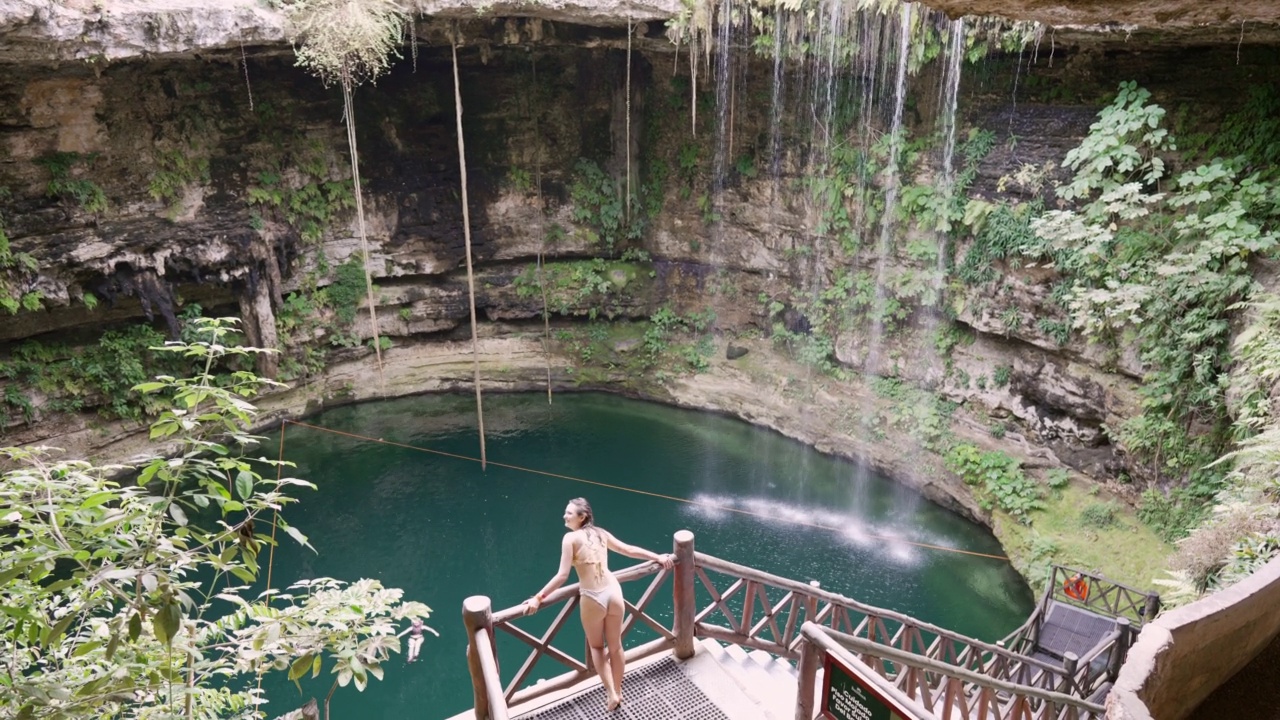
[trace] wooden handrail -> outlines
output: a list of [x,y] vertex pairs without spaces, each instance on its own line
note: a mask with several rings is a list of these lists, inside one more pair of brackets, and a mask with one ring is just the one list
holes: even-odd
[[[639,564],[625,568],[614,573],[619,582],[624,584],[647,576],[656,574],[663,569],[660,565],[650,560]],[[545,597],[541,603],[544,608],[569,599],[578,597],[579,591],[579,582],[569,585],[563,586]],[[494,613],[492,617],[495,626],[515,620],[525,616],[525,607],[522,603]]]
[[[675,535],[676,566],[670,573],[655,562],[640,563],[614,573],[621,584],[653,578],[636,605],[625,600],[624,635],[640,622],[654,630],[660,637],[625,652],[628,663],[672,648],[680,659],[692,656],[695,638],[709,638],[775,654],[805,663],[806,627],[823,627],[824,638],[851,638],[860,651],[913,669],[897,682],[953,697],[962,681],[1005,692],[1020,692],[1026,703],[1080,701],[1060,689],[1086,696],[1107,673],[1093,667],[1097,658],[1126,638],[1119,628],[1085,658],[1066,667],[1023,655],[1012,649],[970,638],[897,612],[868,605],[811,584],[786,578],[694,551],[693,534],[683,530]],[[579,604],[578,583],[550,592],[541,606],[561,605],[550,627],[538,637],[514,624],[526,615],[524,604],[490,613],[488,598],[469,598],[464,607],[478,720],[495,720],[509,708],[589,679],[596,673],[590,663],[554,646],[553,641]],[[532,648],[503,689],[493,633],[500,629]],[[674,616],[670,627],[645,612],[669,574],[673,577]],[[544,656],[566,667],[567,672],[522,688]],[[700,582],[711,596],[710,605],[698,610],[696,585]],[[708,572],[732,579],[722,592]],[[715,612],[724,616],[729,626],[707,622]],[[1114,664],[1114,651],[1107,665]]]
[[[802,637],[849,664],[867,664],[856,655],[882,660],[889,660],[901,666],[916,668],[935,675],[938,682],[947,677],[957,679],[967,684],[995,691],[1004,695],[1007,701],[1025,698],[1050,707],[1067,706],[1090,714],[1079,717],[1101,717],[1104,711],[1103,706],[1066,694],[998,680],[954,666],[939,662],[820,626],[807,621],[801,628]],[[881,667],[870,670],[884,676]]]
[[[789,591],[797,601],[801,598],[813,598],[829,607],[810,618],[820,623],[826,620],[839,621],[838,613],[842,612],[851,629],[871,629],[865,620],[855,627],[846,613],[851,610],[875,621],[876,628],[884,632],[886,620],[966,646],[989,656],[1005,658],[1007,662],[1014,663],[1051,675],[1061,676],[1065,674],[1062,666],[1019,654],[1005,648],[968,637],[896,612],[863,604],[845,596],[803,583],[697,552],[695,558],[698,569],[708,569],[746,581],[742,585],[753,583]],[[798,648],[792,642],[789,647],[779,648],[774,644],[756,639],[753,632],[745,632],[732,627],[719,626],[699,621],[697,635],[776,653],[794,660],[799,658]],[[717,601],[699,614],[705,617],[718,606],[725,612],[724,603]],[[722,596],[726,598],[740,586],[736,583]],[[751,618],[743,617],[744,629],[751,627]],[[886,642],[890,640],[885,631]]]

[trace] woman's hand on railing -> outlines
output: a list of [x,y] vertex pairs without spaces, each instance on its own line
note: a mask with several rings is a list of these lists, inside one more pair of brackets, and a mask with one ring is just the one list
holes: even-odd
[[534,596],[520,605],[524,608],[523,615],[531,615],[537,612],[541,604],[541,600],[538,596]]
[[664,569],[669,570],[674,567],[676,559],[674,554],[667,553],[659,556],[657,561]]

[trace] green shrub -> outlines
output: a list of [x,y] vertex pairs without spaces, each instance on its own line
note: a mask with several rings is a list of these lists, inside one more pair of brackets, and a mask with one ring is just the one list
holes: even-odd
[[1029,512],[1042,508],[1042,489],[1036,481],[1024,473],[1018,460],[1000,451],[983,451],[973,444],[957,444],[950,449],[945,458],[946,466],[962,478],[966,484],[978,486],[982,492],[978,499],[984,507],[997,507],[1013,516],[1024,524],[1030,524]]
[[1008,385],[1010,380],[1012,367],[1008,365],[1000,365],[993,370],[992,381],[994,387],[1004,387]]
[[1150,527],[1163,539],[1170,542],[1183,538],[1208,515],[1208,506],[1206,502],[1195,497],[1183,489],[1177,488],[1166,494],[1156,489],[1149,489],[1142,494],[1142,502],[1138,511],[1139,519]]
[[1117,506],[1111,502],[1095,502],[1084,507],[1080,513],[1080,521],[1087,526],[1099,529],[1104,529],[1114,526],[1117,522],[1116,514]]

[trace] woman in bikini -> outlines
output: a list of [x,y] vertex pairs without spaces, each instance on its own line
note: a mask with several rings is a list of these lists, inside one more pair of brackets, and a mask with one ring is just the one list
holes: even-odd
[[591,507],[584,498],[576,498],[567,505],[564,515],[565,526],[571,531],[563,537],[559,570],[541,590],[526,602],[526,615],[536,612],[547,595],[561,586],[567,580],[571,565],[579,577],[581,619],[587,638],[593,663],[607,692],[607,710],[613,710],[622,704],[622,685],[625,661],[621,640],[621,626],[624,610],[621,586],[607,564],[607,551],[611,550],[632,558],[654,561],[671,570],[674,564],[674,555],[661,555],[622,542],[607,531],[595,525]]

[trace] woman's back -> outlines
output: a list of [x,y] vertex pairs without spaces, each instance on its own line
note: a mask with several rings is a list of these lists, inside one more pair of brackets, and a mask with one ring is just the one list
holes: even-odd
[[592,527],[575,531],[575,545],[573,564],[583,588],[598,588],[607,582],[609,573],[607,564],[608,548],[607,537],[604,530]]

